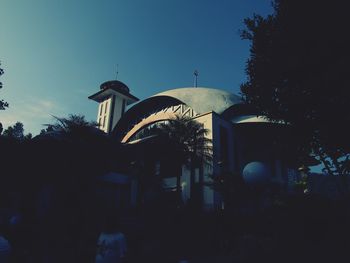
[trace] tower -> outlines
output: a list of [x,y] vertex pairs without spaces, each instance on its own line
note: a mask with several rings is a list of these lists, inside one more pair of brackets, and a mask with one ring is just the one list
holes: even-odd
[[99,103],[98,111],[97,116],[98,128],[107,133],[110,133],[124,113],[126,106],[131,104],[139,100],[139,99],[131,94],[129,88],[123,82],[116,80],[112,80],[102,83],[100,86],[100,91],[88,97],[93,100]]

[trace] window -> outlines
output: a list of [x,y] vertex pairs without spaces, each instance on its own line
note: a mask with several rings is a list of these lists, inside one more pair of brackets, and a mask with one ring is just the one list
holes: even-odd
[[108,101],[106,101],[105,104],[105,109],[104,113],[106,114],[107,113]]
[[102,114],[103,103],[100,103],[99,108],[99,116],[103,115]]

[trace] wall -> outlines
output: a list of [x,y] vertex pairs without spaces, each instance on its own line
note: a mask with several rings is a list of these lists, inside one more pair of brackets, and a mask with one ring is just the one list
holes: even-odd
[[126,103],[124,98],[114,95],[113,96],[113,101],[114,106],[111,107],[111,111],[113,111],[113,116],[112,120],[111,125],[109,128],[109,131],[112,131],[115,126],[120,119],[124,113],[126,105],[125,105]]
[[122,116],[125,110],[126,105],[125,98],[117,93],[113,93],[115,94],[111,95],[106,99],[100,103],[99,104],[98,110],[97,121],[99,124],[99,128],[105,132],[108,133],[111,131]]

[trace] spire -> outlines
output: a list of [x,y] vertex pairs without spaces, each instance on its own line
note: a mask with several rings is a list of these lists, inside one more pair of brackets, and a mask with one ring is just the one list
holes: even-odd
[[194,87],[197,87],[198,78],[199,74],[199,71],[197,70],[195,70],[193,74],[194,74]]
[[116,80],[118,80],[119,68],[119,64],[117,64],[116,73]]

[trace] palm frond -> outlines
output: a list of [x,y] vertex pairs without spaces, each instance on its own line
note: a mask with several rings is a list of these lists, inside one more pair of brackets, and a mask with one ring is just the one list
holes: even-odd
[[206,137],[210,131],[208,129],[204,128],[202,124],[195,120],[189,117],[185,116],[176,116],[175,118],[171,119],[165,123],[159,124],[159,132],[180,145],[184,160],[188,160],[186,162],[187,166],[191,160],[197,163],[203,163],[210,164],[212,161],[212,140]]

